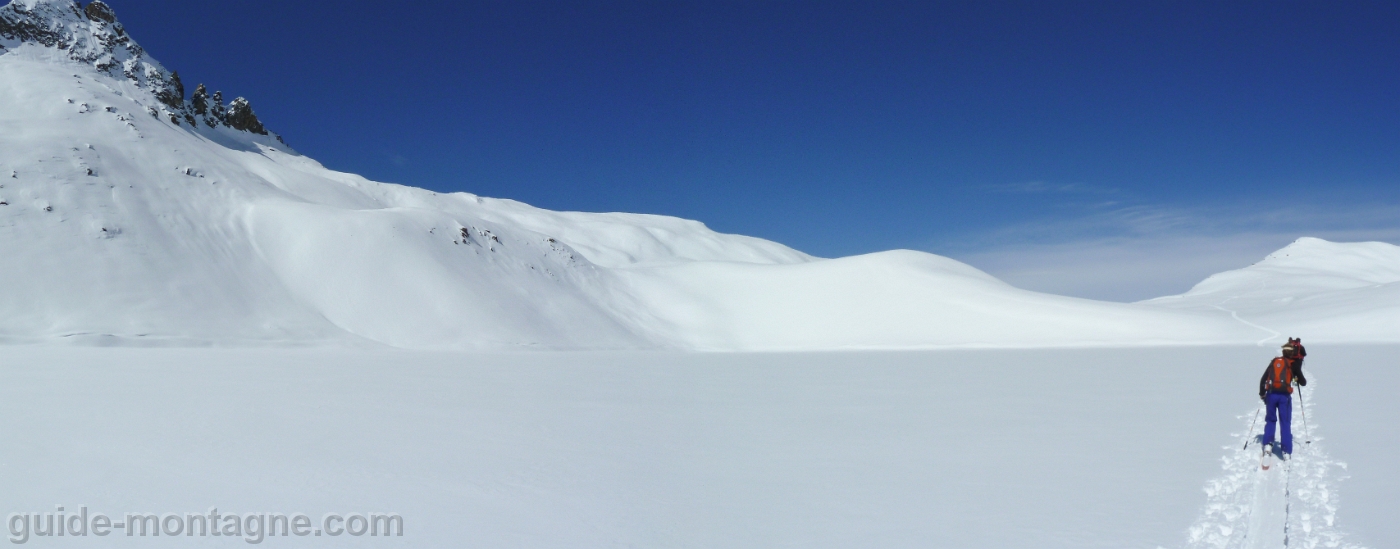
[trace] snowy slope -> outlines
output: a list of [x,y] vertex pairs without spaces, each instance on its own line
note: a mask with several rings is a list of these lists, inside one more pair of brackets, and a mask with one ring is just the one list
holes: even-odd
[[1202,312],[1168,315],[1152,308],[1055,296],[1017,289],[971,267],[943,257],[911,251],[894,251],[809,263],[785,265],[738,265],[694,262],[663,268],[622,271],[628,287],[646,302],[669,301],[669,306],[654,311],[666,336],[700,349],[786,350],[833,348],[872,348],[1143,345],[1239,341],[1249,332],[1225,318]]
[[70,341],[116,345],[289,344],[346,343],[421,348],[681,348],[727,350],[985,346],[1103,345],[1244,341],[1250,329],[1208,313],[1086,301],[1021,291],[947,258],[910,251],[822,261],[769,241],[712,232],[698,222],[649,215],[562,213],[466,194],[445,195],[329,171],[264,130],[242,98],[226,106],[202,86],[187,100],[177,76],[149,57],[99,2],[80,10],[63,0],[23,0],[0,8],[0,211],[0,251],[7,259],[0,285],[14,290],[0,297],[0,340],[18,342]]
[[[120,517],[125,513],[305,513],[319,523],[324,513],[398,512],[406,520],[404,537],[278,536],[260,547],[551,548],[751,548],[1240,549],[1288,534],[1292,548],[1400,547],[1393,513],[1400,501],[1400,479],[1393,464],[1400,440],[1399,409],[1390,387],[1374,382],[1392,369],[1397,346],[1311,346],[1306,430],[1315,442],[1299,448],[1291,477],[1258,471],[1258,453],[1240,450],[1258,406],[1252,386],[1274,350],[1246,345],[1233,347],[812,353],[445,353],[397,350],[8,348],[0,372],[0,417],[5,419],[7,442],[0,446],[0,508],[6,513],[53,513],[57,505]],[[128,537],[118,530],[108,537],[30,537],[27,547],[228,547],[248,545],[236,537]]]
[[1212,276],[1182,295],[1149,300],[1142,304],[1177,310],[1216,311],[1232,315],[1244,324],[1255,326],[1258,337],[1281,341],[1280,336],[1306,336],[1311,340],[1332,341],[1394,341],[1400,337],[1400,247],[1380,242],[1336,243],[1314,238],[1302,238],[1249,267]]
[[[493,240],[489,222],[385,202],[410,189],[381,189],[381,200],[343,182],[304,171],[319,168],[256,137],[223,128],[189,129],[143,114],[143,90],[125,82],[93,75],[71,76],[73,68],[43,57],[50,52],[25,46],[0,58],[0,121],[5,127],[0,167],[11,176],[1,191],[0,244],[11,261],[0,278],[8,288],[24,288],[3,301],[3,332],[12,337],[100,335],[206,341],[257,339],[300,341],[343,337],[349,333],[394,345],[470,337],[477,342],[515,339],[622,344],[636,339],[596,306],[559,286],[588,286],[591,270],[568,268],[571,251],[526,231],[504,232]],[[532,309],[515,295],[538,291],[552,310]],[[497,259],[488,251],[493,245],[520,248],[522,252]],[[373,326],[349,312],[372,310]],[[464,245],[461,229],[477,231]],[[408,332],[423,339],[399,339]]]

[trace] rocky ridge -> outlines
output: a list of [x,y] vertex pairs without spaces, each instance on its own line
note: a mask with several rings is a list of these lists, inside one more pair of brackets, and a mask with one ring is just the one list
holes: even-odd
[[198,85],[193,96],[186,101],[185,88],[177,71],[169,71],[153,58],[128,34],[110,6],[100,0],[93,0],[84,7],[72,0],[14,0],[0,8],[0,56],[24,43],[64,51],[69,59],[91,66],[99,72],[118,78],[125,78],[150,91],[159,104],[147,106],[148,113],[176,125],[186,124],[196,126],[202,123],[212,128],[222,125],[241,131],[262,135],[270,135],[256,116],[247,98],[237,97],[225,107],[221,91],[208,94],[203,84]]

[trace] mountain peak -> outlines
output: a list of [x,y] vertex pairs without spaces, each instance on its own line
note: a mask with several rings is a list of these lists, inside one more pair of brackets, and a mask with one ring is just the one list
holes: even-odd
[[[148,91],[157,102],[147,107],[150,114],[176,125],[187,124],[195,128],[201,123],[213,127],[224,125],[243,131],[264,135],[269,134],[256,118],[246,99],[238,98],[228,107],[207,104],[213,98],[202,98],[199,106],[186,101],[184,85],[177,72],[167,70],[129,36],[112,8],[101,0],[94,0],[84,7],[72,0],[14,0],[0,8],[0,56],[26,45],[62,51],[71,60],[91,67],[97,72],[114,78],[125,79]],[[235,120],[227,119],[226,112],[236,114]],[[223,97],[217,91],[213,97]]]
[[1357,289],[1400,282],[1400,247],[1382,242],[1334,242],[1312,237],[1304,237],[1266,256],[1263,260],[1244,268],[1215,274],[1202,281],[1185,294],[1149,300],[1148,303],[1178,303],[1181,298],[1199,297],[1220,301],[1222,295],[1236,301],[1242,300],[1242,296],[1260,299],[1291,299],[1328,292]]
[[79,7],[77,1],[73,0],[16,0],[12,3],[18,7],[29,10],[51,6],[66,8],[70,6]]
[[111,8],[100,0],[96,0],[84,8],[70,0],[16,0],[0,8],[0,52],[26,42],[67,50],[71,59],[85,63],[92,63],[98,71],[107,72],[128,61],[135,61],[131,68],[143,62],[159,67],[153,60],[145,59],[145,52],[128,36]]
[[1356,280],[1358,284],[1381,284],[1400,281],[1400,247],[1384,242],[1334,242],[1312,237],[1303,237],[1283,248],[1274,252],[1255,265],[1255,269],[1270,270],[1286,270],[1292,272],[1320,273],[1335,277],[1343,277]]

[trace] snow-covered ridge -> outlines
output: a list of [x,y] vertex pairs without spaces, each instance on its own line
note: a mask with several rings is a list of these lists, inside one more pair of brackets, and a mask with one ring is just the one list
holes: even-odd
[[1280,296],[1354,289],[1400,282],[1400,247],[1381,242],[1335,243],[1316,238],[1305,237],[1273,253],[1248,268],[1213,275],[1191,289],[1183,296],[1200,296],[1249,290],[1271,292]]
[[1307,335],[1334,341],[1393,341],[1400,338],[1400,247],[1382,242],[1337,243],[1314,238],[1302,238],[1248,267],[1211,276],[1184,294],[1145,301],[1146,305],[1178,310],[1225,311],[1247,323],[1259,326],[1261,334]]
[[135,82],[146,85],[155,79],[155,89],[161,89],[169,74],[156,62],[148,58],[142,48],[128,36],[109,6],[99,0],[91,3],[85,8],[70,0],[17,0],[0,8],[0,47],[13,48],[18,43],[29,42],[66,51],[72,60],[93,65],[94,69],[116,76],[119,72]]
[[177,72],[167,70],[129,36],[111,8],[100,0],[94,0],[84,7],[71,0],[16,0],[0,8],[0,53],[29,44],[62,51],[73,61],[89,65],[99,73],[125,79],[151,92],[158,103],[146,106],[149,114],[167,119],[176,126],[182,122],[192,126],[202,123],[212,128],[221,125],[261,135],[269,135],[254,113],[247,99],[239,97],[226,106],[220,91],[209,94],[203,84],[199,85],[189,100],[185,100],[185,88]]

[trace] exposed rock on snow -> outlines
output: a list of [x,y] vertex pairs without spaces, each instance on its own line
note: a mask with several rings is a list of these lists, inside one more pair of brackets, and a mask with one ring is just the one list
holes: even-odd
[[112,9],[100,0],[94,0],[87,5],[84,11],[91,20],[109,23],[116,23],[116,16]]
[[191,107],[195,115],[201,116],[205,116],[209,114],[208,102],[209,100],[205,85],[200,83],[191,97]]
[[83,8],[69,0],[24,0],[12,2],[0,8],[0,53],[27,43],[62,51],[71,60],[92,66],[97,71],[108,76],[124,78],[149,91],[165,109],[165,117],[173,124],[197,125],[196,116],[210,127],[223,123],[240,130],[265,135],[269,134],[243,98],[236,99],[232,119],[226,118],[221,94],[216,93],[211,114],[206,96],[199,97],[203,105],[185,101],[185,89],[178,72],[168,71],[129,36],[111,8],[100,0],[95,0]]
[[163,103],[173,109],[178,110],[184,110],[185,102],[184,98],[185,92],[184,87],[177,72],[172,72],[165,86],[156,92],[156,98]]
[[234,129],[264,135],[268,133],[264,128],[254,113],[246,98],[238,97],[229,105],[225,119],[226,123]]
[[171,75],[160,64],[149,58],[141,47],[129,37],[110,8],[99,0],[95,0],[85,9],[80,9],[77,3],[67,0],[22,0],[0,7],[0,42],[12,49],[22,43],[31,43],[64,51],[69,58],[80,63],[88,64],[98,71],[111,76],[121,75],[132,81],[149,89],[159,97],[171,95]]

